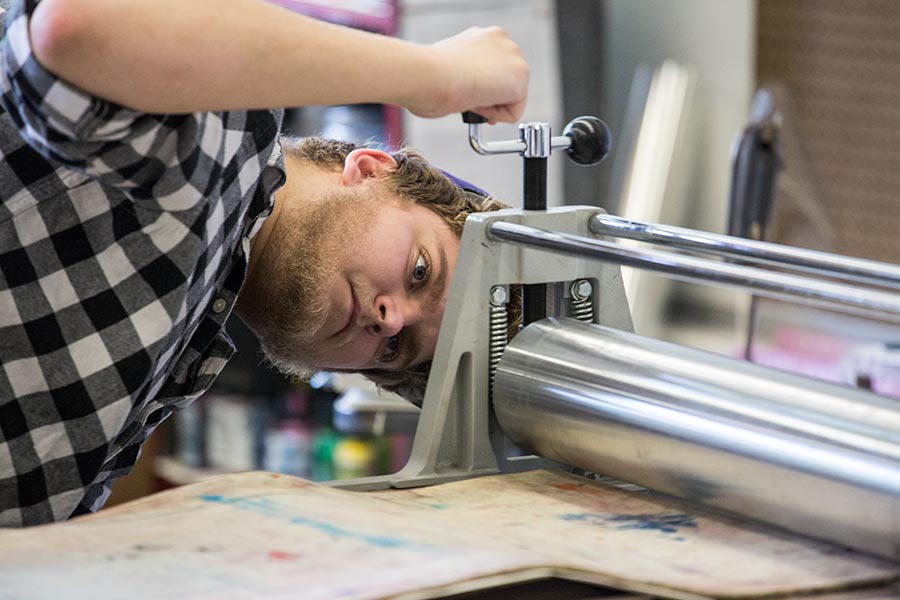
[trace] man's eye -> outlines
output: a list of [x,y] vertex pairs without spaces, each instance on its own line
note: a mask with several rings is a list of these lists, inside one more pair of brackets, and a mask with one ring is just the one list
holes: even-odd
[[385,351],[380,360],[383,363],[388,363],[394,360],[399,356],[399,352],[401,345],[401,334],[399,333],[390,337],[387,342],[385,347]]
[[430,261],[426,252],[422,251],[418,257],[412,271],[412,278],[414,282],[418,283],[427,279],[430,271]]

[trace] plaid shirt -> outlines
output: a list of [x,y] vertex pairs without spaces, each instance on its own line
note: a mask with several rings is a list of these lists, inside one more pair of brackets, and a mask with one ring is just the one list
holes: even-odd
[[222,330],[244,278],[250,239],[271,210],[271,193],[284,182],[283,162],[277,140],[281,111],[149,115],[132,111],[92,97],[43,69],[33,56],[29,40],[29,17],[38,0],[15,1],[7,13],[0,61],[0,249],[0,525],[17,526],[55,521],[98,509],[108,497],[112,480],[130,471],[146,438],[162,420],[206,390],[235,349]]

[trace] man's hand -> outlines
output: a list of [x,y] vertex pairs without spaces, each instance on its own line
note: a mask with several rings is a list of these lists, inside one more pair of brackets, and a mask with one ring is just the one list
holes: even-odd
[[447,83],[442,98],[425,88],[419,89],[423,97],[410,100],[405,106],[414,114],[425,117],[439,117],[450,113],[470,110],[487,118],[489,122],[504,121],[515,122],[521,117],[526,103],[529,69],[520,49],[501,28],[495,27],[486,28],[474,27],[430,46],[435,53],[439,76]]

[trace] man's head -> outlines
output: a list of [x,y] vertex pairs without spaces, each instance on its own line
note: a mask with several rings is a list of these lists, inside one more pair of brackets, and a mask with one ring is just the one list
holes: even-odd
[[473,212],[503,208],[499,203],[463,191],[417,154],[403,151],[392,154],[339,142],[311,138],[283,140],[288,180],[276,196],[276,208],[263,230],[254,240],[250,271],[238,308],[241,316],[260,338],[266,357],[285,373],[302,376],[319,369],[363,372],[382,386],[399,392],[414,401],[420,401],[438,334],[465,218]]

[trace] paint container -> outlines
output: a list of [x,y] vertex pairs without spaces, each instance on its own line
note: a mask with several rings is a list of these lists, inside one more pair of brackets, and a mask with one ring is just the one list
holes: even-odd
[[334,452],[334,461],[335,479],[350,479],[375,475],[378,470],[378,448],[373,441],[356,436],[343,438],[336,446]]
[[313,435],[309,428],[302,422],[295,420],[280,421],[274,428],[268,431],[265,436],[263,466],[265,470],[306,478],[312,478],[312,455]]

